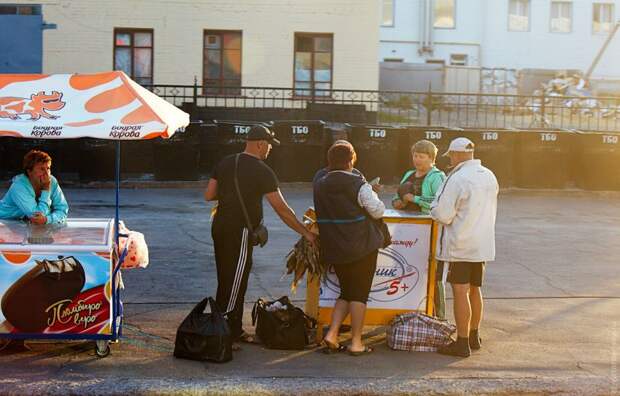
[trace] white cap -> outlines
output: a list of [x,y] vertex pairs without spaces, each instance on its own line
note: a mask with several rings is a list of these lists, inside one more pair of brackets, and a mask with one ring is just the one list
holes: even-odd
[[473,142],[467,138],[463,137],[459,137],[453,140],[452,140],[447,151],[442,156],[447,156],[449,152],[474,152],[474,146],[475,146]]

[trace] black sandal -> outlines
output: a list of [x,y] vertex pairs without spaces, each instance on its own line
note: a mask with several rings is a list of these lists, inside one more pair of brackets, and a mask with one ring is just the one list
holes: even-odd
[[326,340],[327,339],[323,339],[320,344],[323,348],[323,353],[328,354],[343,352],[347,350],[346,346],[340,344],[336,344]]
[[365,346],[363,350],[359,351],[353,351],[349,349],[348,350],[348,354],[352,356],[360,356],[372,353],[374,349],[368,346]]

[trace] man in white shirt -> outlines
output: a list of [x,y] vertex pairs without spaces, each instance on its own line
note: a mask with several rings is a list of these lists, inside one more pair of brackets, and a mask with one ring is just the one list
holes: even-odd
[[492,171],[482,166],[480,160],[474,159],[474,143],[463,136],[452,141],[445,155],[449,156],[453,169],[441,187],[431,207],[431,216],[441,224],[437,250],[437,259],[449,263],[448,281],[452,286],[454,297],[454,313],[457,329],[457,340],[438,350],[439,353],[453,356],[468,357],[472,351],[480,348],[479,326],[482,318],[483,302],[481,291],[485,263],[495,259],[495,224],[497,208],[497,196],[499,188],[496,178]]

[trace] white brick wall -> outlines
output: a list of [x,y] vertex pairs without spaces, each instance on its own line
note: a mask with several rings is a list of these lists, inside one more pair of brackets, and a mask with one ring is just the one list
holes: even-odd
[[366,89],[373,90],[378,88],[379,0],[133,0],[41,0],[37,1],[21,0],[12,3],[43,4],[43,17],[46,22],[57,24],[57,29],[44,31],[43,73],[98,72],[113,69],[113,31],[114,27],[137,28],[149,28],[154,30],[154,82],[158,84],[192,84],[195,76],[202,80],[203,29],[243,30],[242,84],[246,86],[264,86],[291,87],[293,82],[294,32],[334,33],[333,86],[337,89]]

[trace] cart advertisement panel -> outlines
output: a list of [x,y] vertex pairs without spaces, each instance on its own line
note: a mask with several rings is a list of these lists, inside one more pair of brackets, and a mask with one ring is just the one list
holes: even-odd
[[27,252],[3,252],[0,256],[0,307],[0,333],[83,334],[110,334],[111,312],[110,306],[111,294],[110,276],[111,272],[111,264],[109,253],[68,253],[64,255],[57,252],[39,252],[31,254]]
[[0,220],[0,333],[53,335],[54,334],[107,335],[111,333],[111,276],[112,272],[111,245],[111,220],[81,219],[69,219],[65,224],[38,226],[18,221]]
[[[379,251],[376,270],[369,297],[368,304],[368,309],[413,310],[426,310],[426,304],[431,233],[431,223],[399,218],[398,222],[391,222],[387,215],[385,219],[392,236],[392,245]],[[333,307],[340,292],[337,277],[332,267],[326,277],[325,281],[321,285],[319,307]]]

